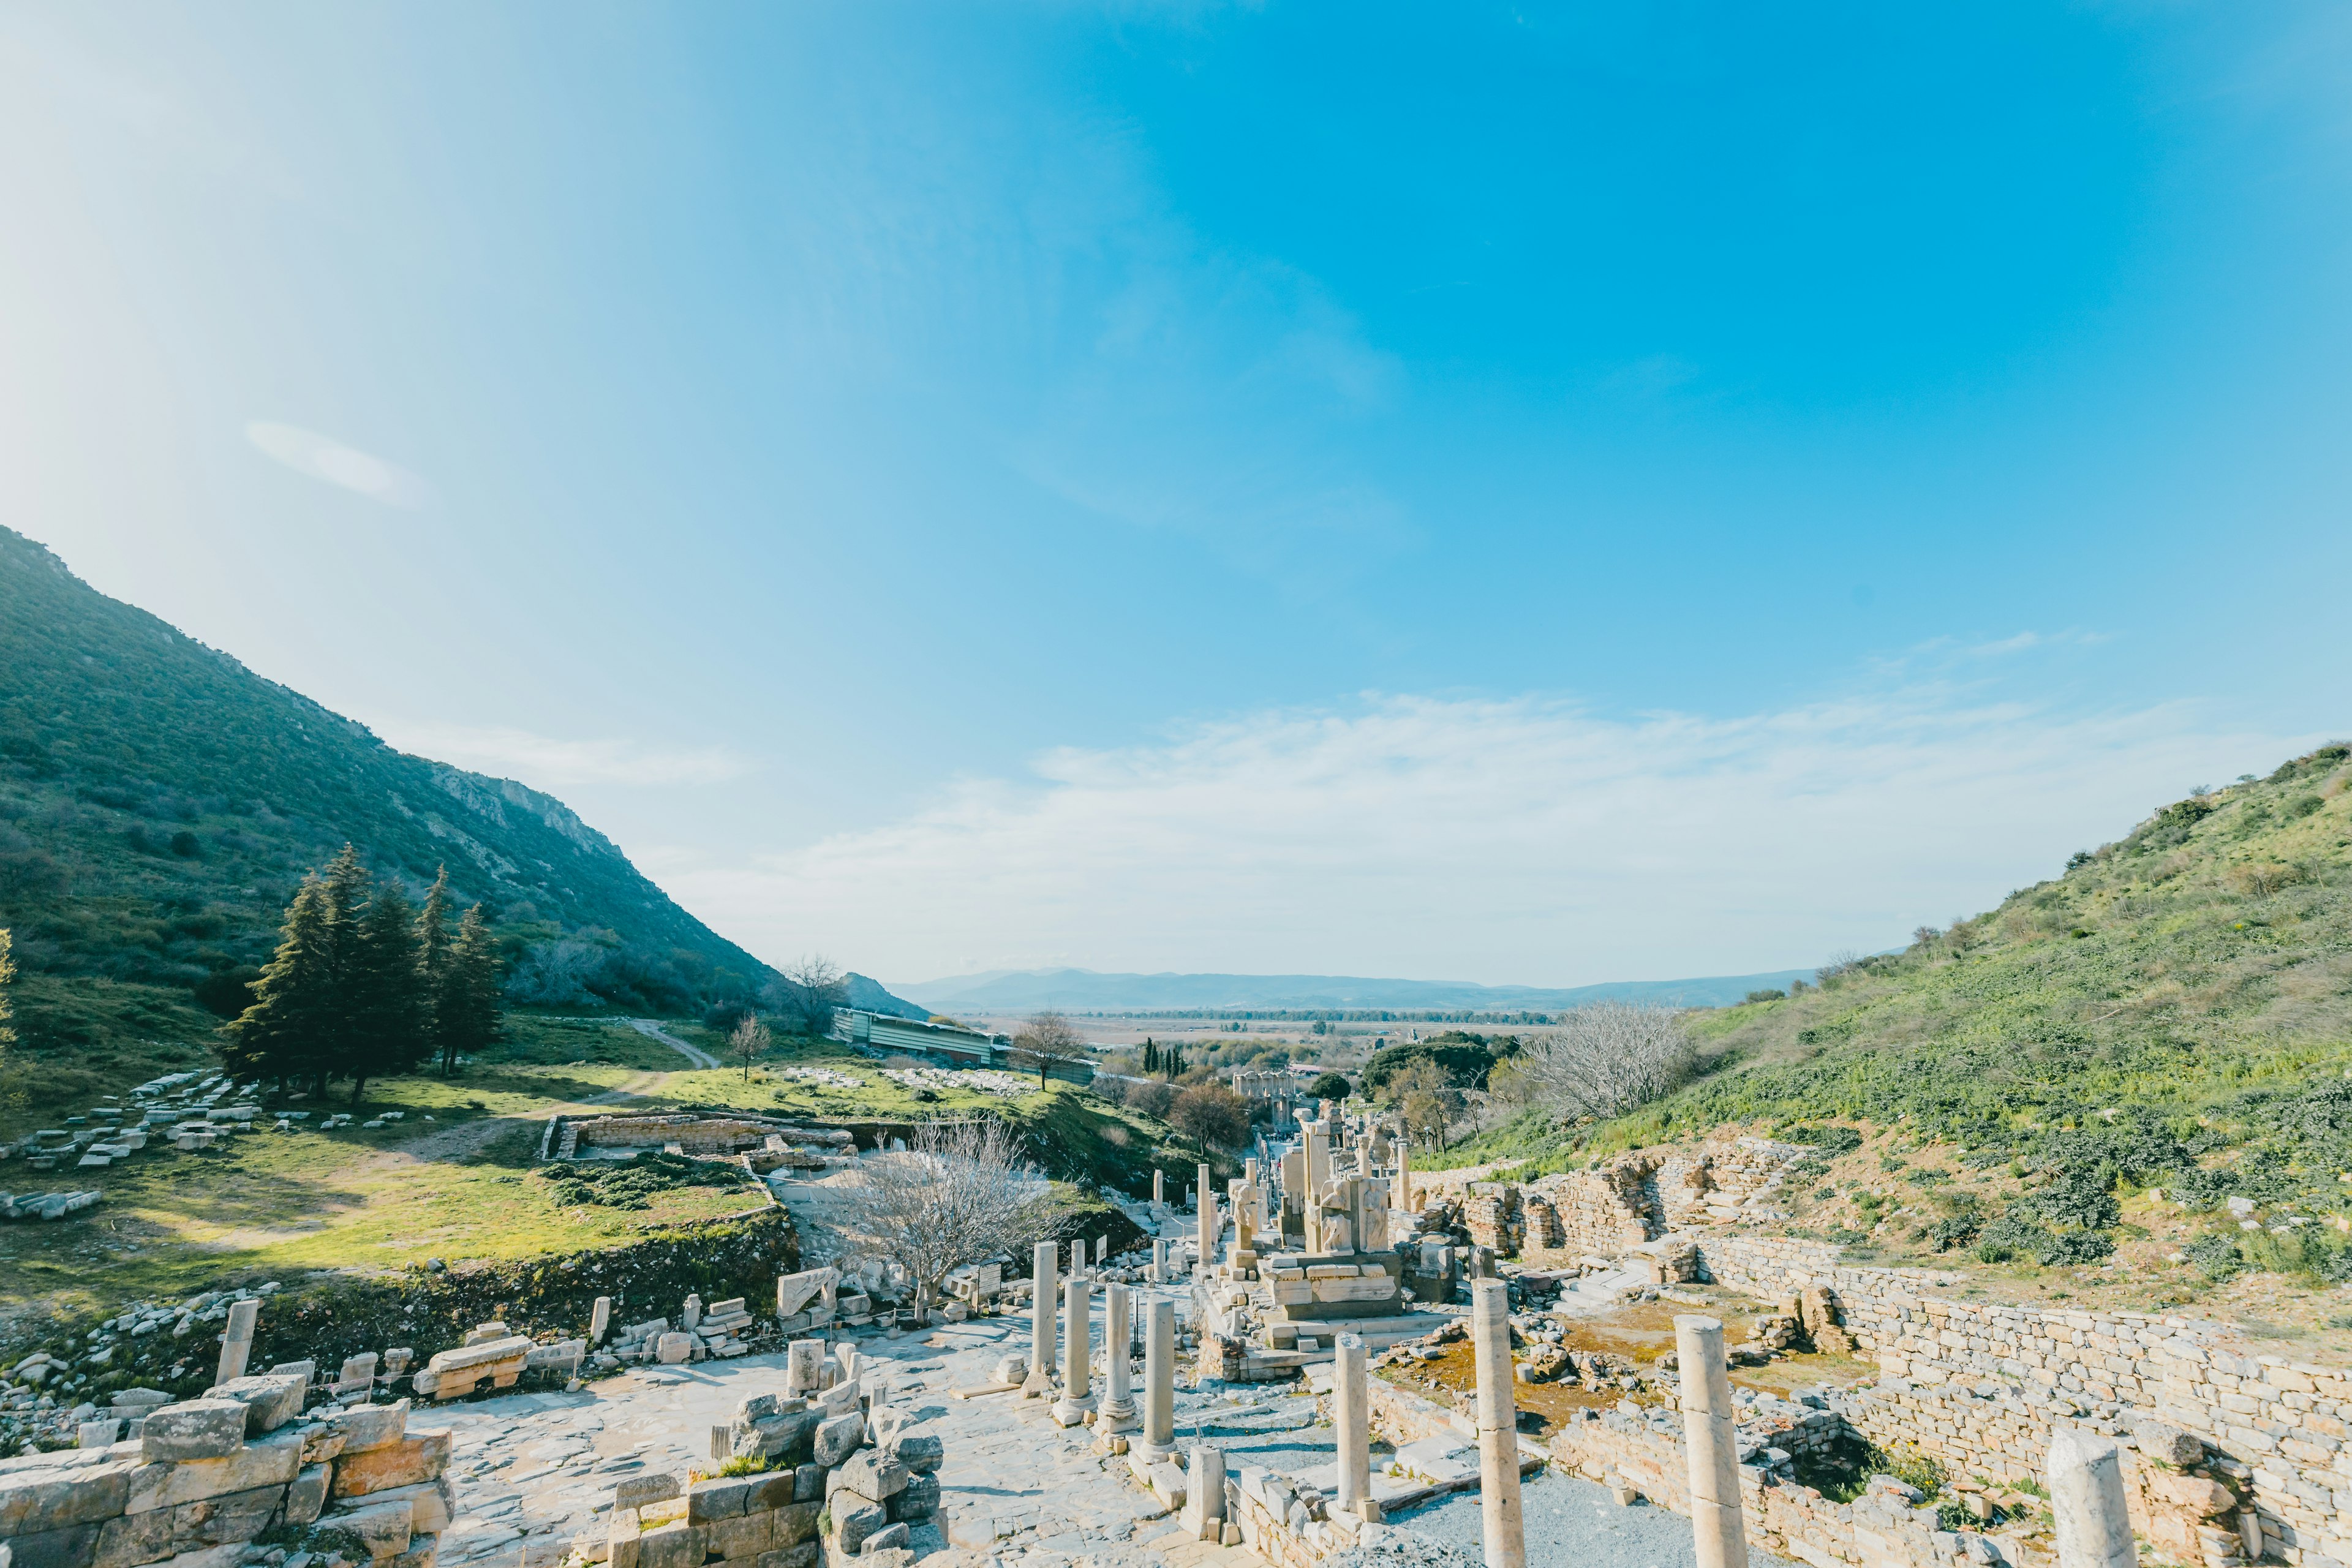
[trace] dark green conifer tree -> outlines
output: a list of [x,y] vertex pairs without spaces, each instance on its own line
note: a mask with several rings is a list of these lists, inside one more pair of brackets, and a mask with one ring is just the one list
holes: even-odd
[[1158,1050],[1151,1037],[1148,1036],[1144,1045],[1142,1062],[1143,1072],[1148,1076],[1156,1073],[1159,1064]]
[[377,888],[355,922],[347,927],[341,946],[345,1026],[335,1042],[334,1069],[353,1080],[352,1102],[356,1108],[371,1078],[411,1072],[426,1051],[418,946],[412,908],[395,884]]
[[305,879],[286,913],[277,951],[251,987],[255,999],[240,1016],[223,1025],[221,1053],[226,1068],[234,1076],[267,1078],[283,1088],[301,1081],[323,1090],[331,1042],[339,1033],[341,1008],[334,952],[335,936],[327,884],[314,874]]
[[452,946],[444,987],[438,1001],[438,1032],[445,1075],[454,1075],[458,1056],[484,1049],[502,1037],[496,945],[478,903],[464,915]]
[[446,1075],[447,1059],[440,1039],[439,1007],[451,960],[451,934],[448,923],[449,896],[445,865],[440,867],[416,919],[415,935],[421,1031],[425,1045],[422,1059],[442,1061]]

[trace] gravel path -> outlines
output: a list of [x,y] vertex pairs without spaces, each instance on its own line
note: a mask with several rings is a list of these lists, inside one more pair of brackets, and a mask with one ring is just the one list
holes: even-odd
[[[1546,1470],[1523,1485],[1523,1518],[1528,1562],[1532,1565],[1573,1565],[1577,1568],[1696,1568],[1691,1521],[1646,1502],[1619,1508],[1604,1486]],[[1478,1560],[1483,1556],[1479,1495],[1472,1490],[1451,1495],[1417,1510],[1391,1516],[1388,1521],[1418,1531]],[[1748,1561],[1759,1568],[1795,1568],[1751,1546]]]
[[706,1069],[717,1068],[722,1065],[717,1058],[666,1031],[656,1019],[633,1018],[626,1020],[629,1026],[643,1035],[670,1047],[684,1056],[694,1068]]

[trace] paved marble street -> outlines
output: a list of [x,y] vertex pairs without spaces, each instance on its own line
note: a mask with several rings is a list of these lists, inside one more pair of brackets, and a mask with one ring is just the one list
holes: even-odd
[[[1181,1542],[1156,1500],[1129,1478],[1124,1460],[1097,1455],[1090,1427],[1055,1427],[1044,1402],[996,1391],[961,1400],[952,1392],[982,1390],[998,1358],[1026,1350],[1029,1320],[1024,1315],[940,1325],[927,1333],[859,1339],[860,1373],[878,1404],[897,1407],[945,1441],[940,1521],[916,1532],[916,1550],[937,1568],[996,1560],[1005,1567],[1051,1568],[1085,1562],[1107,1568],[1247,1568],[1260,1561],[1248,1552]],[[419,1426],[447,1425],[455,1436],[449,1476],[459,1489],[459,1521],[443,1544],[442,1562],[489,1568],[553,1568],[573,1547],[601,1541],[614,1484],[626,1475],[709,1464],[710,1426],[726,1423],[740,1398],[782,1385],[785,1357],[782,1353],[628,1372],[569,1394],[530,1394],[418,1413]],[[1240,1464],[1265,1463],[1299,1471],[1331,1462],[1328,1427],[1317,1428],[1312,1397],[1286,1389],[1245,1396],[1243,1403],[1179,1386],[1178,1440],[1218,1442]],[[1098,1343],[1103,1325],[1098,1297],[1093,1328]]]

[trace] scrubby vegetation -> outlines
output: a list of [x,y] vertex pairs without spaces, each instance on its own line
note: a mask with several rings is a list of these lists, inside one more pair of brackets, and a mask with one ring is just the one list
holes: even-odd
[[[2200,791],[2158,811],[2120,841],[2075,855],[2061,876],[2014,893],[1990,912],[1919,935],[1904,952],[1848,961],[1823,971],[1819,985],[1689,1017],[1703,1052],[1697,1081],[1628,1116],[1568,1124],[1537,1109],[1454,1151],[1460,1161],[1523,1155],[1553,1168],[1733,1123],[1833,1148],[1868,1129],[1900,1129],[1907,1142],[1948,1146],[1964,1169],[2009,1173],[2018,1190],[2001,1208],[1944,1215],[1939,1244],[1980,1257],[2064,1264],[2098,1257],[2111,1247],[2119,1198],[2151,1187],[2221,1228],[2192,1256],[2210,1275],[2265,1267],[2326,1281],[2352,1278],[2341,1224],[2352,1207],[2352,752],[2334,744],[2219,791]],[[2235,1197],[2277,1224],[2242,1233],[2226,1206]]]

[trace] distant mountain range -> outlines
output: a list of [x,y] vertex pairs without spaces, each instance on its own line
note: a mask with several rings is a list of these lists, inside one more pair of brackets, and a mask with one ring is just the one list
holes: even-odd
[[1076,1011],[1308,1010],[1435,1012],[1557,1012],[1604,999],[1711,1006],[1738,1003],[1750,991],[1785,987],[1791,980],[1812,978],[1813,969],[1674,980],[1610,983],[1562,989],[1345,976],[1207,973],[1105,973],[1073,968],[1001,972],[891,985],[898,994],[941,1012],[1005,1013],[1051,1007]]

